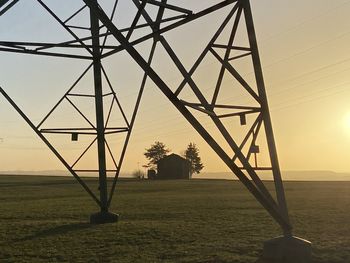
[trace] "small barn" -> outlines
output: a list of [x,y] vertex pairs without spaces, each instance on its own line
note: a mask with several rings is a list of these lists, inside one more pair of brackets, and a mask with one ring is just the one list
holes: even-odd
[[190,165],[189,161],[176,154],[171,154],[167,156],[158,161],[157,166],[158,173],[157,175],[157,179],[190,179]]

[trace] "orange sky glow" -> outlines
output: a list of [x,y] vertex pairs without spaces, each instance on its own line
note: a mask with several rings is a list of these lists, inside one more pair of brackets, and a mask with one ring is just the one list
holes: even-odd
[[[349,152],[350,146],[350,22],[350,1],[340,0],[297,0],[293,1],[251,0],[258,41],[280,164],[282,170],[331,170],[337,172],[350,172]],[[0,85],[36,123],[42,118],[87,66],[87,62],[62,59],[0,53]],[[148,147],[155,141],[162,141],[175,153],[181,153],[190,141],[196,143],[205,167],[204,172],[228,171],[225,165],[170,103],[151,81],[148,81],[140,110],[130,142],[122,173],[130,172],[147,163],[143,155],[144,149]],[[0,97],[0,171],[27,170],[63,170],[64,168],[57,159],[2,97]],[[63,35],[50,17],[43,15],[43,11],[30,1],[20,1],[9,14],[0,17],[0,40],[59,40]],[[225,10],[165,35],[187,67],[191,66],[224,17],[228,10]],[[129,59],[128,54],[122,53],[105,61],[108,72],[123,105],[127,108],[134,103],[142,75],[137,65]],[[170,85],[178,85],[182,78],[165,57],[161,49],[156,55],[154,66],[162,75]],[[217,70],[209,59],[203,66],[203,72],[198,73],[199,83],[204,87],[210,83],[211,74],[217,76]],[[70,136],[59,139],[59,148],[68,153],[69,158],[78,152],[77,145],[70,141]],[[67,112],[63,111],[57,115],[56,123],[76,120]],[[227,88],[224,92],[224,101],[245,99],[236,96]],[[187,4],[195,9],[197,1],[174,1],[172,3]],[[243,66],[242,70],[248,79],[252,76],[252,69]],[[87,155],[85,164],[95,161],[93,155]],[[60,11],[75,10],[67,4]],[[82,81],[85,86],[92,82],[90,77]],[[116,148],[120,144],[121,140],[117,139],[112,142]],[[201,0],[201,5],[219,2]],[[129,11],[131,7],[122,4],[120,8]],[[126,17],[120,17],[121,23],[129,23]],[[139,51],[145,53],[149,45]],[[229,88],[229,81],[225,84]]]

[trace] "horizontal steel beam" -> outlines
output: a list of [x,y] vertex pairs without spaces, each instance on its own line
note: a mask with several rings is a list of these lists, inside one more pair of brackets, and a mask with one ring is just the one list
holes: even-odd
[[0,46],[0,51],[5,52],[14,53],[27,54],[43,56],[59,57],[64,58],[78,59],[87,60],[92,60],[92,57],[88,56],[75,55],[71,54],[57,53],[49,52],[45,52],[32,50],[28,50],[9,48],[1,48]]
[[[197,13],[190,15],[183,19],[153,32],[129,43],[129,45],[136,45],[162,34],[179,27],[198,19],[207,15],[223,8],[229,5],[238,1],[239,0],[226,0],[203,10]],[[119,45],[114,51],[110,51],[103,55],[102,57],[104,58],[121,51],[125,49],[124,45]]]

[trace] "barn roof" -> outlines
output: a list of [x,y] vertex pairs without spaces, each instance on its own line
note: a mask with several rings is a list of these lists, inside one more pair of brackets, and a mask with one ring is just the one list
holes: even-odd
[[187,162],[189,161],[179,155],[173,153],[173,154],[168,155],[159,160],[158,163],[161,162],[169,160],[175,160],[173,159],[178,160],[183,162]]

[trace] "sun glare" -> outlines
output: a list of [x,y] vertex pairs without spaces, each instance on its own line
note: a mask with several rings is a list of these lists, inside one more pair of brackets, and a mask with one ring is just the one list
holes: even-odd
[[343,121],[345,129],[350,132],[350,112],[346,114],[344,118],[344,123]]

